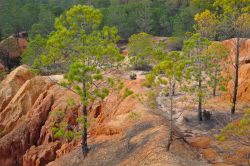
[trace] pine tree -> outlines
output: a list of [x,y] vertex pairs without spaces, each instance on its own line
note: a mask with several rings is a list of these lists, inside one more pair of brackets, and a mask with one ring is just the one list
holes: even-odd
[[247,16],[249,11],[250,11],[250,0],[217,0],[214,2],[214,6],[219,10],[217,10],[218,14],[221,14],[221,18],[220,18],[222,23],[221,26],[221,30],[225,36],[230,37],[235,37],[235,58],[234,65],[235,71],[234,84],[234,88],[232,102],[231,113],[234,114],[236,110],[237,98],[239,82],[239,58],[240,52],[241,38],[247,37],[246,33],[249,33],[250,26],[249,21],[246,16]]
[[[62,85],[80,95],[82,104],[83,125],[82,138],[82,151],[85,158],[88,152],[87,136],[88,118],[88,106],[97,99],[103,100],[109,93],[109,89],[115,84],[112,79],[104,75],[107,70],[118,65],[123,58],[119,53],[119,50],[116,45],[119,38],[117,29],[113,27],[105,27],[99,30],[102,18],[100,10],[87,6],[75,5],[58,18],[56,19],[55,26],[55,32],[52,32],[49,37],[47,43],[48,54],[41,55],[41,57],[35,61],[38,69],[47,71],[58,66],[66,72],[65,77],[66,81]],[[105,86],[101,86],[99,82],[105,82]]]
[[194,93],[195,93],[198,100],[198,118],[201,122],[202,120],[202,109],[205,96],[205,91],[207,87],[206,77],[209,76],[208,72],[212,62],[210,57],[206,54],[207,49],[210,44],[210,41],[206,38],[203,37],[199,34],[195,34],[188,39],[189,40],[184,41],[184,51],[189,58],[190,58],[189,71],[190,77],[195,83],[194,85],[190,84],[192,85],[187,89],[189,90]]
[[168,90],[169,98],[169,112],[168,116],[169,124],[169,133],[168,137],[167,150],[170,150],[170,147],[173,141],[174,120],[173,116],[175,107],[174,106],[174,97],[173,95],[174,87],[177,83],[181,83],[184,78],[186,78],[185,71],[187,63],[187,60],[185,55],[181,52],[177,51],[173,51],[166,55],[164,59],[159,64],[155,66],[151,72],[147,75],[147,80],[153,89],[161,85],[163,85],[166,87],[162,90],[164,91]]

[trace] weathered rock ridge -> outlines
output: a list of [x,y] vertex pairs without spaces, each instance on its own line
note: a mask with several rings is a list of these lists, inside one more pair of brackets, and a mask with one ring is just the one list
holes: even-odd
[[[249,102],[250,100],[250,94],[249,96],[250,90],[250,43],[250,39],[241,39],[240,42],[240,51],[239,49],[240,56],[239,61],[240,59],[239,72],[239,82],[238,97],[238,101],[243,102]],[[236,39],[231,39],[222,42],[230,51],[230,55],[228,59],[229,65],[228,64],[228,68],[226,71],[233,79],[235,71],[233,66],[235,58],[235,54],[236,48],[235,49],[236,43]],[[225,94],[225,99],[229,101],[231,100],[231,98],[233,91],[233,81],[230,81],[228,85],[228,92],[226,96]]]
[[[53,128],[57,123],[64,123],[74,131],[79,128],[77,119],[81,113],[81,105],[79,96],[72,92],[61,87],[50,79],[54,77],[36,76],[31,73],[27,66],[20,66],[7,76],[7,77],[2,83],[0,89],[0,164],[6,166],[14,166],[18,165],[31,166],[56,165],[101,165],[105,164],[114,165],[150,165],[157,162],[159,166],[168,163],[174,165],[207,165],[203,162],[197,160],[197,156],[194,150],[181,141],[176,141],[173,146],[175,155],[166,152],[164,147],[167,139],[167,121],[162,117],[149,110],[139,101],[135,95],[125,98],[122,97],[115,91],[110,94],[105,101],[101,103],[97,102],[91,107],[89,115],[90,125],[88,133],[89,143],[91,150],[87,159],[83,160],[81,153],[80,140],[76,135],[73,139],[59,138],[54,137]],[[142,84],[143,80],[139,79],[133,81],[124,79],[124,84],[136,94],[143,94],[148,90]],[[154,154],[148,159],[149,152]],[[69,104],[74,100],[75,104]]]

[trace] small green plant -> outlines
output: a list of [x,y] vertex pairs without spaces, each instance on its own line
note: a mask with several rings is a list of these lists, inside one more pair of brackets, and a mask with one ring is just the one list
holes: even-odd
[[156,96],[153,90],[149,91],[146,95],[147,97],[146,100],[147,105],[148,103],[149,108],[154,109],[156,109],[158,105],[157,101],[156,100]]
[[70,141],[74,138],[74,133],[73,132],[69,130],[70,131],[66,131],[65,134],[65,138]]
[[64,136],[64,130],[62,129],[57,128],[55,133],[54,134],[54,138],[58,139]]
[[90,124],[90,122],[84,123],[84,118],[85,117],[81,116],[77,118],[76,121],[79,125],[84,126],[82,125],[86,125],[86,128],[89,128]]
[[128,88],[126,88],[124,94],[123,98],[125,99],[126,98],[134,93],[133,91]]
[[61,120],[65,115],[65,114],[62,110],[58,109],[60,110],[56,110],[49,113],[52,117],[56,119],[60,119]]
[[1,81],[5,78],[6,74],[4,71],[0,71],[0,81]]
[[239,142],[245,145],[250,146],[250,113],[250,109],[248,110],[246,110],[242,119],[236,122],[232,122],[227,125],[227,126],[223,128],[221,132],[217,137],[218,140],[220,141],[224,141],[228,139],[230,140],[234,140]]
[[54,119],[55,117],[55,122],[51,129],[53,133],[54,138],[57,139],[61,139],[65,138],[67,141],[71,141],[74,137],[74,133],[70,130],[69,129],[69,124],[65,123],[63,120],[63,119],[65,115],[65,113],[61,110],[55,110],[57,111],[50,112],[50,114]]
[[129,118],[130,119],[135,121],[139,119],[140,119],[140,114],[136,112],[130,112],[128,116]]
[[70,107],[74,107],[76,104],[75,100],[73,98],[69,98],[67,101],[67,105]]

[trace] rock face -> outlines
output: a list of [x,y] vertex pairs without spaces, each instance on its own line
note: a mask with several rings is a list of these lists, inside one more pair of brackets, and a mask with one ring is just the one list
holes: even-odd
[[42,77],[34,77],[34,78],[25,82],[18,91],[6,107],[0,114],[0,127],[1,135],[2,135],[12,130],[15,126],[19,124],[19,122],[23,121],[23,117],[25,117],[28,112],[32,107],[39,96],[42,93],[48,89],[51,85],[51,83],[47,80]]
[[52,97],[53,96],[49,95],[47,97],[46,92],[42,94],[40,98],[42,102],[36,102],[32,110],[28,113],[27,118],[18,124],[12,131],[5,135],[0,139],[0,162],[7,166],[10,165],[15,165],[17,164],[22,165],[22,157],[26,150],[30,148],[30,146],[35,145],[36,145],[37,140],[39,139],[41,127],[42,127],[46,120],[52,104]]
[[[240,59],[239,78],[239,83],[238,96],[238,100],[242,102],[248,102],[250,101],[250,97],[249,95],[250,91],[249,86],[250,88],[250,39],[241,39],[240,54]],[[230,39],[232,40],[228,40],[221,42],[231,51],[230,56],[230,57],[228,60],[231,64],[234,63],[235,55],[235,40],[237,39]],[[225,100],[229,101],[231,100],[231,96],[233,92],[233,85],[234,85],[232,81],[230,81],[228,85],[228,93],[225,97]],[[234,70],[232,65],[229,65],[229,69],[225,72],[229,73],[234,77],[235,70]]]
[[29,71],[29,69],[25,66],[20,66],[8,75],[6,79],[1,83],[0,94],[0,112],[2,112],[9,103],[14,96],[21,87],[25,82],[35,76]]
[[58,142],[53,142],[51,143],[50,143],[46,146],[39,146],[37,147],[33,146],[29,149],[28,149],[23,157],[23,166],[36,166],[45,165],[51,161],[53,161],[56,157],[56,152],[60,147],[60,143]]
[[20,33],[18,37],[17,37],[14,35],[11,36],[4,40],[0,42],[0,49],[4,49],[4,50],[8,51],[8,53],[11,59],[14,58],[20,57],[22,53],[23,53],[27,46],[28,45],[27,34],[23,33]]
[[[77,131],[81,131],[81,125],[78,121],[81,114],[82,107],[79,96],[74,93],[59,86],[50,79],[55,78],[59,78],[59,76],[51,77],[34,76],[27,67],[21,66],[8,75],[1,85],[0,90],[1,107],[0,108],[0,161],[1,165],[8,166],[25,165],[23,166],[43,166],[47,164],[54,165],[79,165],[80,162],[84,165],[102,165],[104,160],[108,164],[109,162],[115,165],[138,165],[142,158],[148,157],[148,152],[154,149],[155,153],[162,152],[161,156],[155,155],[144,161],[149,165],[156,162],[161,163],[171,163],[175,165],[201,165],[200,161],[194,161],[196,154],[190,149],[181,150],[182,159],[177,158],[166,153],[163,147],[167,138],[166,120],[159,116],[148,112],[147,108],[138,101],[135,96],[131,96],[124,98],[118,92],[112,92],[104,102],[96,102],[89,110],[89,115],[90,126],[88,132],[89,143],[91,150],[87,161],[83,163],[80,145],[81,141],[77,135]],[[143,94],[148,90],[142,86],[142,80],[138,79],[132,81],[128,80],[124,80],[125,86],[131,89],[136,94]],[[68,130],[73,131],[75,137],[67,138],[64,133],[61,137],[55,137],[55,129],[59,124],[64,131]],[[186,146],[180,141],[176,141],[173,150]],[[160,142],[159,147],[155,142]],[[71,158],[77,160],[72,162]]]
[[[61,143],[56,140],[53,140],[53,135],[51,129],[56,119],[48,113],[59,111],[60,110],[67,112],[70,116],[66,114],[64,118],[72,120],[71,108],[68,107],[67,100],[71,95],[75,100],[79,97],[58,86],[47,77],[35,76],[25,67],[21,66],[12,72],[4,81],[1,88],[1,97],[6,104],[1,107],[0,114],[0,127],[1,131],[0,144],[0,162],[7,166],[18,165],[44,165],[49,162],[54,160],[56,157],[56,152],[60,147]],[[78,112],[77,111],[75,118],[76,119]],[[76,108],[72,110],[76,111]]]
[[[20,33],[18,37],[14,36],[14,35],[0,42],[0,62],[1,66],[3,66],[5,67],[3,68],[5,69],[11,66],[14,67],[15,66],[20,62],[21,55],[22,55],[28,44],[27,35],[26,33]],[[11,63],[11,64],[5,64],[7,63]],[[5,65],[6,65],[8,66],[4,66]],[[16,62],[17,64],[15,64]],[[7,62],[6,61],[7,59]]]
[[[26,66],[20,66],[8,75],[6,79],[1,83],[0,92],[0,165],[9,166],[23,165],[26,166],[43,166],[47,164],[51,166],[66,165],[140,165],[192,165],[194,166],[207,165],[205,162],[196,160],[197,153],[191,147],[180,140],[174,141],[171,153],[166,152],[165,147],[167,139],[168,128],[167,120],[138,101],[136,94],[140,94],[143,96],[148,89],[142,86],[143,79],[129,80],[123,77],[125,86],[132,90],[135,94],[124,99],[122,95],[114,91],[102,102],[95,102],[89,109],[89,119],[90,125],[88,131],[89,145],[91,149],[87,159],[83,160],[81,150],[81,142],[76,131],[81,131],[81,126],[80,119],[82,107],[79,96],[73,92],[65,89],[56,84],[52,79],[59,81],[62,77],[58,75],[49,77],[34,76]],[[246,40],[242,42],[241,53],[241,59],[239,97],[243,101],[250,101],[249,95],[250,79],[250,65],[247,59],[249,51],[250,41]],[[210,161],[217,162],[216,152],[211,147],[211,139],[204,137],[193,139],[192,145],[202,149],[205,158]],[[234,58],[233,41],[229,40],[224,42],[231,50],[231,57]],[[58,127],[62,129],[61,137],[54,137]],[[74,132],[73,137],[66,137],[65,130]],[[176,130],[175,135],[179,136]]]

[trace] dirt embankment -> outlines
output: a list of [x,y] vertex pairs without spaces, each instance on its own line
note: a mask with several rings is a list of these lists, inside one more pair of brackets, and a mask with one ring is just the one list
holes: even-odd
[[59,138],[55,138],[53,127],[57,124],[66,124],[65,127],[75,132],[79,130],[78,118],[81,114],[81,105],[79,96],[74,93],[59,86],[52,81],[48,77],[34,76],[26,66],[20,66],[7,76],[0,86],[0,165],[9,166],[21,165],[28,166],[42,166],[47,164],[52,165],[157,165],[206,165],[206,163],[197,159],[197,153],[193,148],[187,145],[180,140],[175,141],[171,152],[166,152],[165,147],[167,139],[167,132],[168,128],[166,119],[161,116],[155,114],[138,101],[136,94],[144,94],[148,89],[142,86],[143,80],[139,79],[132,81],[124,78],[124,82],[127,87],[134,91],[134,95],[128,97],[124,99],[116,92],[112,92],[103,103],[95,103],[89,112],[90,126],[88,132],[90,152],[86,160],[82,159],[80,144],[80,140],[76,135],[73,139]]
[[[250,94],[249,96],[250,90],[250,39],[241,39],[240,42],[240,48],[239,53],[240,51],[239,79],[239,80],[238,101],[243,103],[245,102],[246,103],[250,101]],[[232,77],[232,81],[229,82],[228,87],[228,91],[226,95],[224,96],[224,100],[229,101],[231,100],[233,92],[233,88],[234,84],[233,82],[235,74],[234,64],[235,60],[235,56],[236,48],[235,49],[236,43],[236,39],[232,39],[221,42],[230,50],[230,55],[228,59],[229,64],[226,70],[227,74],[228,74]]]

